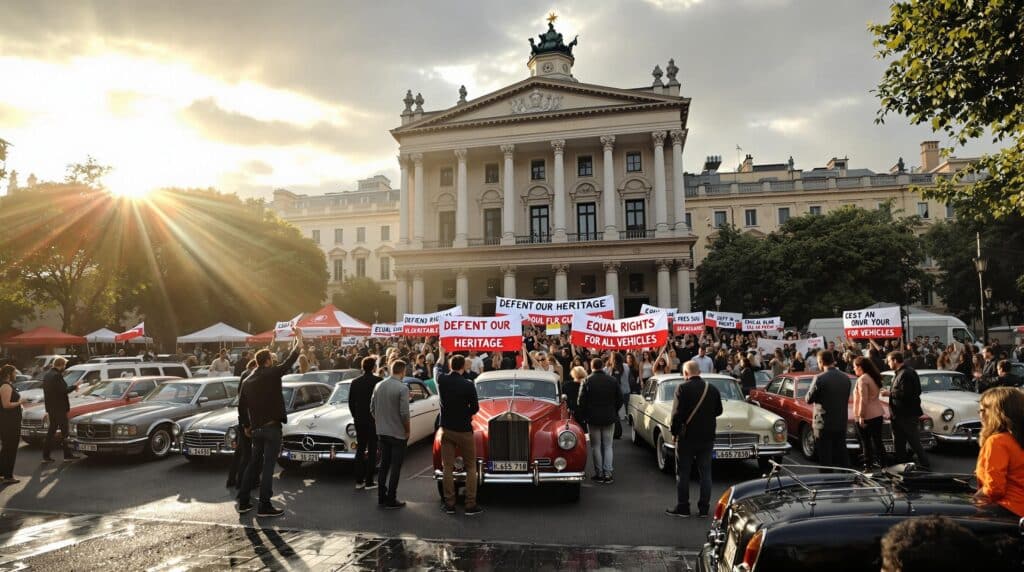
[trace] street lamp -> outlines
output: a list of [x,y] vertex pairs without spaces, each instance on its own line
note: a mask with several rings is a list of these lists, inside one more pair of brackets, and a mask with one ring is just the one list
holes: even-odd
[[[980,304],[979,311],[983,335],[982,343],[987,344],[988,334],[987,325],[985,316],[986,298],[986,290],[984,287],[983,275],[987,268],[987,260],[980,257],[980,242],[979,240],[978,251],[979,256],[974,259],[974,263],[978,274],[979,286],[979,292]],[[991,292],[990,287],[987,291]]]
[[714,300],[716,308],[717,312],[720,308],[722,301],[721,296],[716,294],[716,296]]

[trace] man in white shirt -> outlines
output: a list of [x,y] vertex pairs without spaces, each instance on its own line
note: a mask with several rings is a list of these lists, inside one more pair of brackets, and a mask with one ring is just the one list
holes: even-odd
[[699,365],[701,373],[714,373],[714,361],[706,355],[705,347],[703,345],[699,347],[698,355],[692,359]]
[[219,353],[218,357],[214,359],[210,366],[209,373],[210,377],[225,376],[230,375],[232,370],[230,362],[228,358],[227,350],[222,348]]
[[471,371],[479,375],[484,372],[484,361],[475,351],[471,351],[468,356],[466,360],[468,366]]

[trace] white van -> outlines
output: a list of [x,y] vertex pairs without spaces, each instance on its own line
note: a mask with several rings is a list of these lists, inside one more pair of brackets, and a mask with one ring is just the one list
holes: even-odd
[[[81,381],[79,392],[89,386],[99,381],[124,377],[153,376],[161,376],[183,378],[190,378],[191,374],[185,364],[174,362],[140,362],[136,363],[87,363],[68,367],[63,374],[64,383],[69,387]],[[38,403],[43,401],[43,390],[39,388],[20,392],[21,398],[27,403]]]
[[[910,307],[908,330],[906,334],[907,339],[912,340],[918,336],[926,336],[931,339],[937,336],[943,344],[948,344],[953,340],[966,344],[975,344],[976,338],[964,322],[953,316],[937,314],[915,307]],[[834,341],[836,337],[844,335],[843,322],[841,317],[834,318],[818,318],[810,320],[807,331],[823,338],[827,341]]]

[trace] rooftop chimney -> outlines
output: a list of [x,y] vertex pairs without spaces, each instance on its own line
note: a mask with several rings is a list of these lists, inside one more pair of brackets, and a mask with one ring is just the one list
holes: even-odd
[[936,168],[939,164],[939,141],[923,141],[920,146],[921,148],[921,171],[927,173]]
[[717,155],[706,156],[706,160],[703,169],[705,173],[716,173],[722,162],[721,156]]
[[753,171],[753,158],[751,154],[746,154],[745,158],[738,168],[738,171],[744,173],[748,173]]

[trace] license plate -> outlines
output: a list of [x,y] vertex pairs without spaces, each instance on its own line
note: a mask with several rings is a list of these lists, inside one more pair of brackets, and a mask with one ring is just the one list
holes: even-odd
[[300,452],[289,452],[289,458],[292,460],[301,462],[318,461],[319,457],[318,453]]
[[713,450],[713,458],[718,459],[745,459],[753,457],[754,453],[752,449],[743,449],[739,450]]
[[187,454],[195,456],[211,456],[212,452],[210,448],[190,448],[186,450]]
[[723,556],[723,561],[729,569],[731,569],[737,549],[737,545],[734,537],[729,531],[727,542]]
[[98,451],[98,446],[94,444],[78,443],[75,448],[79,451],[94,452]]
[[885,452],[890,453],[894,453],[895,449],[894,443],[884,443],[884,448]]
[[528,470],[528,463],[525,461],[491,461],[491,469],[496,472],[524,472]]

